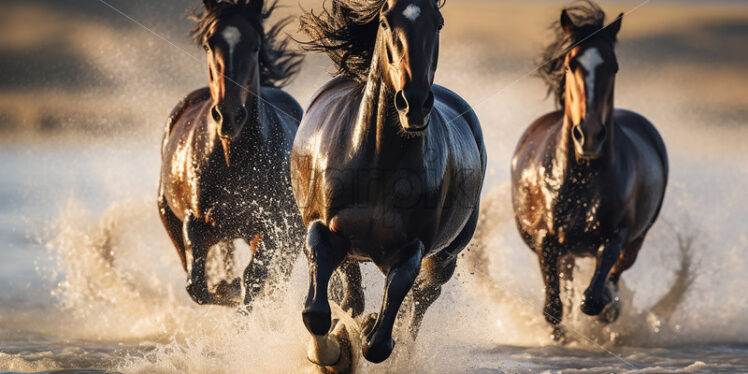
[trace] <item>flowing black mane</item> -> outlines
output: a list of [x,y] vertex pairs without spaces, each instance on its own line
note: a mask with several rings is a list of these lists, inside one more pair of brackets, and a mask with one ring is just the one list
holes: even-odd
[[215,22],[223,18],[239,13],[245,15],[249,22],[262,36],[259,62],[261,85],[271,87],[281,87],[289,83],[299,69],[303,58],[302,54],[289,48],[289,38],[280,38],[279,35],[282,29],[291,22],[292,18],[288,17],[280,20],[268,30],[264,31],[264,21],[269,18],[276,7],[277,0],[271,3],[259,13],[250,11],[248,6],[239,0],[238,3],[222,1],[209,11],[201,6],[192,13],[190,18],[197,23],[190,32],[194,42],[201,46],[207,33]]
[[564,104],[565,79],[564,68],[564,60],[571,47],[589,38],[603,38],[615,45],[615,40],[608,32],[599,32],[604,26],[605,14],[599,6],[590,0],[582,0],[564,8],[576,27],[574,32],[570,34],[565,32],[561,26],[560,21],[556,21],[550,26],[556,37],[543,51],[536,62],[538,66],[538,74],[545,81],[548,88],[548,95],[554,94],[556,103],[559,108],[563,108]]
[[[340,76],[360,82],[366,81],[374,52],[379,24],[378,17],[386,0],[333,0],[330,10],[323,5],[323,9],[318,16],[312,11],[305,11],[300,17],[300,29],[310,37],[311,41],[303,42],[306,50],[326,53],[330,57],[337,67],[336,76]],[[443,5],[443,1],[436,1],[439,7]]]

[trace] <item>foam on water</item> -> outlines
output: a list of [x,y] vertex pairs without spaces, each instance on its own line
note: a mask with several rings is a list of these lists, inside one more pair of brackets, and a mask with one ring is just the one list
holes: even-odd
[[[229,308],[194,305],[184,290],[184,273],[158,219],[154,201],[146,198],[139,201],[122,201],[113,204],[96,216],[75,200],[68,201],[54,227],[56,234],[46,246],[53,261],[40,272],[55,282],[52,294],[59,302],[15,317],[24,331],[76,346],[79,351],[57,352],[0,356],[1,367],[17,370],[35,370],[69,366],[76,354],[90,354],[93,346],[104,351],[102,356],[89,361],[101,368],[133,373],[219,372],[231,373],[298,372],[311,368],[304,355],[308,336],[299,318],[307,282],[305,261],[298,261],[286,293],[277,300],[260,300],[248,317]],[[705,208],[689,194],[702,180],[673,180],[660,221],[652,230],[636,266],[625,274],[624,307],[620,320],[606,327],[579,312],[579,296],[591,276],[592,260],[578,262],[573,308],[566,308],[565,323],[574,341],[569,348],[590,352],[619,347],[666,347],[693,344],[748,343],[748,321],[746,299],[739,291],[748,285],[741,272],[746,268],[744,232],[737,242],[714,241],[712,223],[697,220]],[[363,372],[468,372],[479,369],[500,371],[509,368],[532,370],[535,360],[551,359],[568,351],[554,351],[547,325],[541,314],[543,291],[535,256],[524,246],[515,231],[507,182],[489,186],[477,239],[460,261],[457,274],[428,313],[419,339],[409,357],[401,343],[390,361],[380,365],[362,363]],[[368,311],[379,307],[382,285],[381,276],[372,266],[365,267]],[[534,351],[506,354],[516,347],[547,347],[551,358]],[[490,357],[503,347],[502,361],[496,362]],[[689,368],[698,371],[701,364],[695,361]]]

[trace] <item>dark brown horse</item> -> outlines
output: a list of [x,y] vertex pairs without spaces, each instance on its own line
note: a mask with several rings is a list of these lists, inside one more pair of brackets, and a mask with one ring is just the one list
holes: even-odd
[[554,326],[554,339],[562,339],[563,333],[560,327],[563,307],[560,297],[559,277],[570,281],[575,257],[592,256],[596,257],[596,267],[589,286],[584,293],[582,311],[589,315],[599,315],[603,322],[610,323],[618,317],[620,306],[618,283],[622,272],[632,266],[648,230],[656,220],[664,197],[668,176],[668,159],[664,143],[654,126],[642,116],[629,111],[614,109],[614,80],[618,67],[614,47],[623,15],[603,29],[605,15],[598,6],[589,1],[566,8],[561,14],[560,22],[556,26],[558,39],[546,49],[540,71],[563,110],[546,114],[534,122],[521,138],[512,161],[512,192],[516,222],[522,238],[538,256],[546,290],[544,313],[547,321]]
[[206,258],[212,245],[223,244],[230,248],[228,257],[232,256],[232,240],[241,238],[251,244],[254,254],[244,273],[246,305],[261,290],[271,270],[288,275],[300,248],[297,244],[281,245],[303,238],[304,229],[296,210],[289,178],[289,162],[291,147],[302,109],[292,97],[278,88],[295,74],[300,63],[301,56],[286,49],[287,41],[278,41],[276,37],[284,23],[279,23],[265,32],[263,24],[275,5],[263,10],[263,0],[252,0],[248,3],[232,3],[204,0],[204,9],[194,17],[197,22],[192,34],[196,42],[206,49],[211,87],[192,92],[174,109],[168,121],[162,147],[162,165],[158,204],[162,221],[177,250],[183,267],[188,274],[187,292],[199,304],[234,304],[234,299],[242,293],[239,279],[221,282],[215,292],[209,292],[205,270]]
[[438,3],[433,0],[385,0],[375,1],[339,0],[332,3],[332,9],[319,15],[308,13],[302,17],[302,28],[311,37],[310,48],[328,53],[339,69],[338,76],[320,89],[311,100],[296,137],[291,162],[294,193],[308,231],[306,248],[310,271],[310,287],[303,314],[304,323],[318,345],[310,354],[310,360],[322,365],[334,364],[341,356],[327,336],[331,326],[331,311],[328,301],[328,282],[335,269],[344,265],[346,294],[341,305],[358,315],[364,307],[357,261],[370,261],[376,264],[387,278],[381,312],[363,323],[362,352],[370,362],[380,362],[388,358],[394,347],[393,324],[406,294],[412,289],[414,298],[410,331],[415,335],[426,310],[438,297],[441,287],[453,274],[458,253],[467,245],[473,234],[478,216],[479,198],[486,165],[486,156],[479,121],[466,102],[449,90],[433,83],[438,57],[439,35],[443,22]]

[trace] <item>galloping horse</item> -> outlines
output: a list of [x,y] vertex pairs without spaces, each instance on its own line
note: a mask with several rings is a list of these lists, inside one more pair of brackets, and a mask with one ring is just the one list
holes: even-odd
[[[287,21],[282,21],[264,33],[263,24],[274,8],[274,4],[263,10],[263,0],[251,0],[247,3],[229,3],[216,0],[203,0],[204,10],[194,16],[197,24],[192,31],[193,39],[206,50],[209,70],[210,87],[194,91],[176,106],[168,120],[162,146],[162,164],[158,204],[162,221],[177,250],[183,267],[188,274],[187,291],[197,304],[235,304],[233,299],[241,294],[239,279],[220,283],[215,293],[209,291],[205,271],[206,258],[211,246],[221,244],[229,247],[228,257],[232,256],[234,239],[245,239],[252,247],[254,254],[244,273],[245,305],[263,288],[272,266],[279,266],[282,274],[289,275],[300,246],[280,246],[282,235],[287,234],[294,240],[304,237],[304,228],[296,209],[289,178],[289,161],[291,148],[302,109],[292,97],[278,88],[295,74],[301,61],[300,55],[287,49],[287,41],[277,41],[277,34]],[[192,261],[187,261],[186,253],[191,253]]]
[[312,98],[295,139],[291,161],[294,194],[308,230],[306,248],[310,271],[310,286],[302,318],[316,345],[309,359],[323,366],[333,364],[340,359],[335,336],[330,336],[331,310],[328,301],[328,283],[334,271],[343,264],[345,293],[341,306],[356,315],[363,311],[363,292],[357,261],[372,261],[387,277],[381,312],[363,322],[362,352],[366,359],[375,363],[388,359],[394,347],[393,324],[406,294],[412,289],[414,298],[410,330],[414,338],[426,310],[438,297],[441,287],[453,274],[458,253],[467,245],[474,232],[478,216],[479,201],[486,164],[486,154],[479,122],[469,105],[455,93],[433,83],[438,57],[439,33],[444,21],[435,0],[383,0],[364,2],[356,0],[337,0],[321,14],[307,13],[301,18],[302,29],[310,36],[309,49],[326,52],[338,67],[338,76],[323,86]]
[[553,339],[563,339],[563,331],[560,327],[563,309],[559,288],[559,271],[565,280],[570,281],[575,257],[596,256],[596,267],[589,286],[585,291],[581,310],[588,315],[599,315],[602,322],[611,323],[618,317],[620,306],[618,283],[622,272],[631,267],[649,229],[656,220],[662,204],[668,177],[668,159],[664,143],[654,126],[638,113],[613,108],[614,77],[618,69],[614,48],[622,20],[622,14],[610,25],[603,27],[605,15],[597,5],[588,1],[564,9],[556,26],[557,38],[545,51],[540,71],[562,109],[542,116],[529,127],[519,142],[512,163],[512,192],[516,223],[523,240],[538,256],[545,286],[546,295],[544,313],[547,321],[554,326]]

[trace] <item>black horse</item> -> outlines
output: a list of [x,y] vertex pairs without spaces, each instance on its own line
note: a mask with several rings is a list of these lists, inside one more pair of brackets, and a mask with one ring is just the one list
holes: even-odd
[[[210,87],[194,91],[176,106],[168,120],[162,147],[162,164],[158,204],[163,223],[177,250],[183,267],[188,273],[187,291],[196,303],[233,305],[241,293],[239,278],[230,282],[222,281],[215,292],[209,292],[205,271],[206,258],[211,246],[221,244],[229,247],[228,258],[232,256],[234,239],[245,239],[252,247],[254,256],[244,272],[245,294],[244,300],[247,305],[262,288],[273,265],[287,277],[300,248],[296,245],[282,247],[280,242],[285,234],[293,240],[304,237],[304,228],[296,209],[289,177],[289,161],[291,148],[302,109],[292,97],[278,88],[295,75],[301,61],[300,54],[288,50],[286,40],[277,40],[278,31],[289,21],[282,21],[265,32],[263,24],[274,8],[274,4],[263,10],[263,0],[252,0],[247,3],[229,3],[216,0],[203,0],[204,10],[193,15],[197,24],[192,31],[193,39],[206,50],[209,70]],[[191,253],[192,261],[187,261],[186,253]]]
[[621,273],[631,267],[648,231],[658,216],[663,200],[668,177],[668,159],[664,143],[654,126],[642,116],[629,111],[613,109],[614,80],[618,65],[614,49],[623,14],[604,28],[605,13],[592,2],[584,2],[562,10],[560,22],[556,23],[557,38],[544,52],[540,71],[562,110],[547,114],[535,121],[521,138],[512,161],[512,192],[516,223],[524,241],[538,256],[546,290],[544,313],[547,321],[554,326],[553,338],[561,339],[564,333],[558,325],[561,321],[563,308],[559,288],[559,275],[570,282],[575,256],[596,256],[596,267],[581,308],[587,315],[599,315],[602,322],[611,323],[617,318],[620,308],[618,285]]
[[294,193],[308,231],[306,251],[309,260],[310,286],[302,318],[317,345],[310,353],[311,360],[323,366],[333,364],[341,358],[335,340],[327,335],[331,326],[331,310],[328,301],[328,283],[334,271],[343,264],[345,293],[341,306],[356,315],[363,311],[363,298],[357,261],[373,261],[387,278],[381,312],[363,323],[362,352],[370,362],[380,362],[388,358],[394,348],[393,323],[406,294],[412,289],[414,298],[410,330],[415,336],[426,310],[438,297],[441,287],[453,274],[458,253],[467,245],[474,232],[478,216],[479,200],[486,164],[486,154],[479,122],[469,105],[455,93],[433,83],[438,57],[439,33],[443,23],[439,4],[433,0],[384,0],[365,2],[354,0],[335,0],[331,8],[318,15],[307,13],[301,18],[302,29],[310,36],[309,49],[327,52],[338,67],[338,77],[325,84],[312,98],[294,143],[291,164]]

